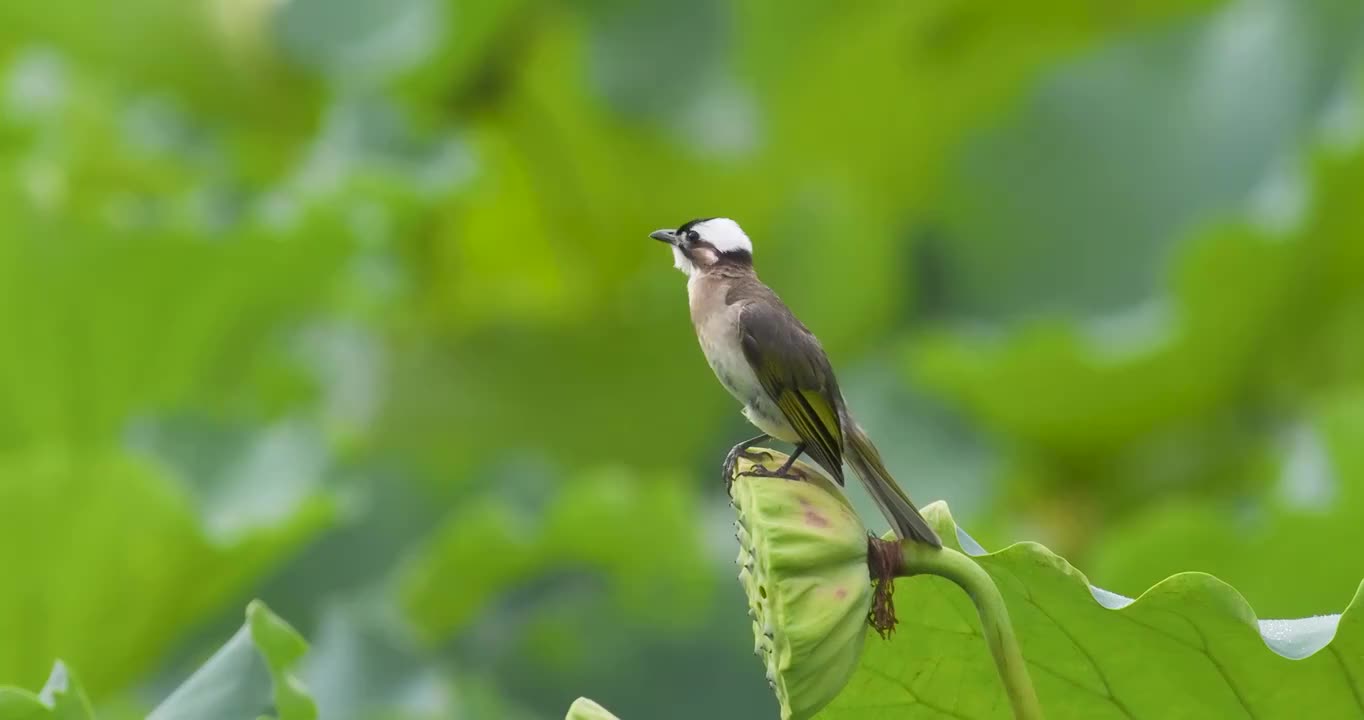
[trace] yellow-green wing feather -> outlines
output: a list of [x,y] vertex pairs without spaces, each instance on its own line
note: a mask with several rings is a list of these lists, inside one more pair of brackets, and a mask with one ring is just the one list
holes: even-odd
[[841,397],[832,369],[822,348],[814,338],[780,301],[748,304],[740,315],[740,335],[744,353],[760,383],[806,446],[806,452],[841,484],[843,480],[842,468],[843,444]]
[[842,441],[841,427],[836,415],[831,412],[825,399],[819,393],[807,390],[796,391],[786,390],[777,398],[777,405],[806,444],[807,452],[824,467],[841,476]]

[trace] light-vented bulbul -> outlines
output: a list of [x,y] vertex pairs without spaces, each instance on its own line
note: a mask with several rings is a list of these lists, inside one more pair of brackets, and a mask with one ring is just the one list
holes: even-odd
[[743,415],[763,433],[735,446],[724,461],[724,477],[731,478],[739,456],[749,454],[751,446],[774,439],[793,444],[795,449],[783,466],[774,471],[756,465],[752,474],[787,477],[793,462],[804,452],[842,485],[845,459],[900,537],[938,546],[942,543],[886,468],[877,449],[850,414],[830,363],[818,339],[799,321],[781,299],[755,275],[752,242],[736,222],[727,218],[705,218],[690,221],[677,228],[657,230],[649,236],[671,245],[675,266],[687,275],[691,318],[704,355],[720,382],[744,406]]

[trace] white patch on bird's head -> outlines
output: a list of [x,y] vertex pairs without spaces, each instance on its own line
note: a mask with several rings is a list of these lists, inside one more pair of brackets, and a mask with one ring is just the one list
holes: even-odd
[[714,247],[719,253],[744,252],[751,256],[753,249],[751,241],[736,221],[728,218],[712,218],[693,223],[684,229],[696,232],[700,240]]
[[675,230],[661,229],[649,234],[652,239],[666,242],[672,246],[675,268],[691,277],[716,267],[752,267],[752,244],[748,237],[735,221],[727,218],[700,218],[683,224]]

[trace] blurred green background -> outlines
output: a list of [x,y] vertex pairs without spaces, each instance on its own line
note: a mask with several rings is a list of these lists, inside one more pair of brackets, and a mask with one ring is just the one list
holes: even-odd
[[627,718],[766,717],[775,714],[734,578],[730,514],[716,469],[727,447],[752,433],[702,361],[687,319],[683,279],[648,231],[699,216],[730,215],[751,233],[761,274],[826,343],[854,408],[916,500],[942,500],[987,548],[1030,539],[1053,547],[1105,588],[1132,596],[1173,571],[1207,570],[1238,587],[1263,618],[1339,612],[1364,569],[1364,55],[1364,7],[1355,0],[1043,0],[1027,3],[880,0],[843,4],[643,0],[57,0],[0,5],[0,683],[38,687],[57,656],[76,668],[107,717],[139,717],[233,632],[247,599],[260,596],[312,640],[305,676],[327,719],[550,718],[586,694]]

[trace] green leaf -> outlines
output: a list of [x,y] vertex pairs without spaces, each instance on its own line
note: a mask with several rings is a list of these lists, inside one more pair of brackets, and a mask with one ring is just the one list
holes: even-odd
[[187,680],[151,713],[148,720],[177,720],[182,717],[200,720],[237,720],[269,714],[279,720],[316,720],[316,705],[294,672],[307,650],[307,644],[293,628],[275,615],[258,599],[247,606],[246,620],[242,628]]
[[580,697],[572,703],[567,713],[565,720],[620,720],[612,714],[596,702],[584,697]]
[[[1259,620],[1237,590],[1208,574],[1182,573],[1163,580],[1134,600],[1090,586],[1082,573],[1041,545],[1023,542],[989,554],[955,525],[944,503],[933,503],[924,512],[948,545],[973,555],[1000,586],[1043,708],[1048,718],[1353,717],[1363,710],[1359,703],[1364,666],[1364,584],[1342,614],[1293,620]],[[969,599],[954,585],[936,576],[897,580],[894,597],[901,624],[889,642],[870,635],[859,669],[843,692],[818,716],[830,720],[902,717],[1009,718],[1011,713]],[[1292,568],[1272,568],[1291,582]]]
[[42,690],[36,694],[18,688],[0,687],[0,720],[92,720],[94,715],[80,683],[62,661],[57,660]]

